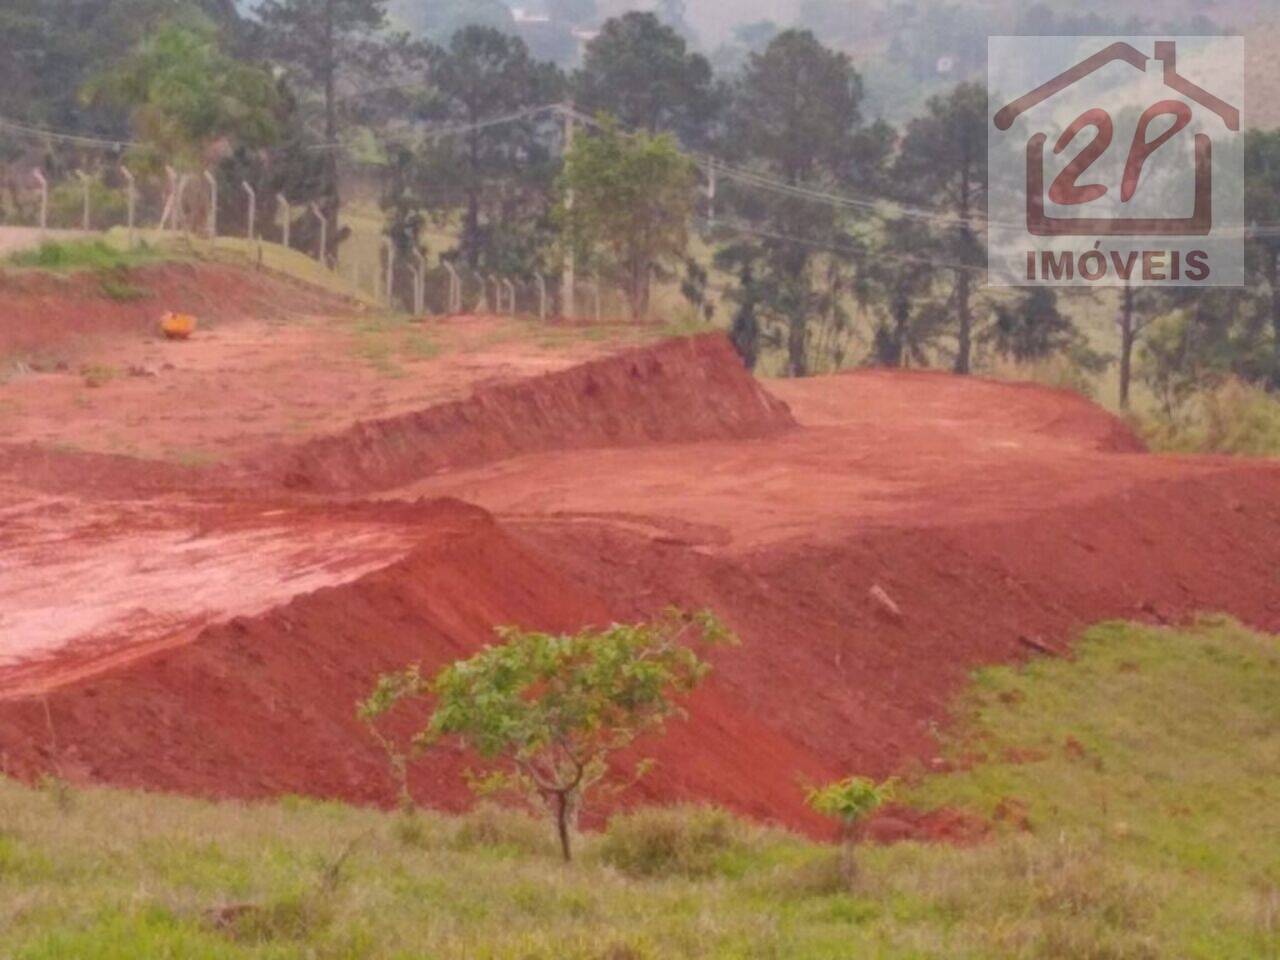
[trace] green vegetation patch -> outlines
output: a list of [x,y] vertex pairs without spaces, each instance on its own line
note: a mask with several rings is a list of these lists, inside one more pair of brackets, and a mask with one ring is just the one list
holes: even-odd
[[576,862],[563,865],[546,819],[489,807],[462,818],[426,812],[388,814],[294,797],[271,804],[212,803],[159,795],[73,788],[71,797],[0,780],[0,955],[7,958],[168,956],[202,958],[738,958],[1187,958],[1257,960],[1280,954],[1280,642],[1223,619],[1206,619],[1180,631],[1107,623],[1085,633],[1072,660],[1044,659],[978,672],[943,750],[956,772],[906,778],[897,791],[900,803],[961,805],[992,819],[990,840],[970,848],[905,844],[860,848],[854,886],[844,881],[836,849],[697,809],[641,810],[615,817],[606,833],[582,838]]
[[108,274],[163,259],[162,254],[143,242],[131,250],[118,247],[99,239],[57,242],[51,241],[42,243],[38,248],[18,252],[10,255],[7,262],[12,266],[62,272],[81,270],[103,271]]

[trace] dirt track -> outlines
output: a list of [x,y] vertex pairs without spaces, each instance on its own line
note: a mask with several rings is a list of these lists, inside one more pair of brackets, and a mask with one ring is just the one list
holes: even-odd
[[[1224,609],[1266,629],[1280,626],[1280,466],[1212,458],[1165,458],[1144,454],[1123,424],[1076,396],[1051,390],[926,374],[870,373],[768,385],[795,416],[757,394],[720,339],[692,348],[661,348],[504,388],[502,443],[467,432],[498,429],[467,406],[459,415],[414,417],[324,442],[324,465],[358,458],[359,470],[340,472],[345,499],[376,494],[380,502],[335,506],[316,494],[291,493],[272,470],[258,477],[270,487],[193,496],[182,477],[145,501],[70,494],[79,458],[48,455],[63,488],[31,498],[29,461],[8,460],[6,524],[0,539],[0,612],[30,636],[0,640],[0,654],[63,651],[0,668],[0,750],[21,776],[57,765],[71,776],[236,797],[300,791],[385,802],[392,792],[380,757],[350,712],[377,673],[417,659],[431,667],[483,644],[499,622],[556,630],[648,614],[670,603],[713,606],[744,636],[744,647],[717,655],[717,673],[684,722],[650,749],[660,764],[633,794],[714,799],[756,816],[817,830],[795,783],[855,770],[881,773],[932,757],[932,730],[970,667],[1029,655],[1031,645],[1064,645],[1080,625],[1111,616],[1176,619],[1200,609]],[[466,801],[457,773],[465,758],[443,754],[426,763],[414,783],[421,799],[453,807]],[[448,461],[440,473],[405,483],[406,447],[489,451]],[[575,435],[559,426],[566,406],[596,409],[591,430]],[[867,595],[878,584],[904,611],[888,617]]]

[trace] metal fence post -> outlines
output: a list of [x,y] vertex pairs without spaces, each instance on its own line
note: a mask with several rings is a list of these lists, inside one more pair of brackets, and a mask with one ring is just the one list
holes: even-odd
[[425,312],[425,293],[426,259],[418,248],[414,246],[413,253],[418,265],[415,269],[415,296],[414,311],[416,316],[422,316]]
[[216,177],[207,169],[203,173],[204,178],[209,185],[210,195],[210,206],[207,220],[208,234],[211,241],[216,239],[217,231],[218,201],[218,187]]
[[134,248],[135,242],[136,184],[134,175],[126,166],[120,165],[119,169],[126,182],[127,212],[127,241],[130,249]]
[[386,258],[385,291],[388,306],[392,307],[394,303],[393,292],[395,249],[394,244],[390,237],[384,237],[383,242]]
[[290,246],[290,226],[291,216],[289,203],[283,193],[277,193],[277,215],[282,215],[282,245],[287,248]]
[[242,181],[242,189],[246,192],[248,201],[247,216],[247,239],[252,242],[255,236],[256,198],[256,193],[253,187],[246,181]]
[[461,280],[455,267],[448,260],[441,260],[443,265],[448,273],[450,279],[448,307],[448,314],[453,315],[461,313],[462,294],[461,287]]
[[33,175],[40,188],[41,196],[39,223],[40,230],[42,235],[46,232],[47,228],[48,208],[48,181],[40,169],[36,168],[33,171]]
[[322,265],[327,267],[327,220],[316,202],[310,203],[310,210],[319,222],[320,231],[319,248],[317,258]]
[[82,230],[86,232],[90,231],[91,210],[90,187],[90,181],[88,176],[82,169],[76,169],[74,172],[81,184],[82,192]]
[[177,189],[177,174],[171,165],[165,165],[166,183],[166,195],[159,226],[159,230],[172,229],[175,219],[175,205]]

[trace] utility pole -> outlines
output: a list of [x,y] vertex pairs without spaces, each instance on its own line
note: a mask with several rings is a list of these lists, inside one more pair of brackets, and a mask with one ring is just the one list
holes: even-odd
[[[572,317],[575,312],[574,298],[575,272],[574,254],[572,247],[572,236],[570,234],[565,245],[564,260],[562,272],[561,313],[563,317]],[[566,156],[572,150],[575,128],[571,103],[562,112],[564,123],[564,152]],[[566,191],[565,204],[566,211],[572,211],[574,200],[573,189]]]

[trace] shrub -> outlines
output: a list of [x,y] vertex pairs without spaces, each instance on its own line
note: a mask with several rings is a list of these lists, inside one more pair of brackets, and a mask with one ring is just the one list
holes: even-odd
[[555,824],[564,861],[571,860],[571,833],[586,795],[606,777],[609,756],[682,711],[676,699],[695,690],[711,669],[688,644],[734,643],[737,639],[708,612],[689,615],[671,609],[655,621],[563,635],[499,628],[502,644],[488,647],[439,671],[433,678],[424,677],[417,666],[381,677],[372,694],[357,706],[357,713],[384,747],[405,796],[409,754],[379,730],[379,720],[402,701],[430,698],[435,704],[427,726],[414,737],[413,749],[427,749],[450,737],[476,753],[493,768],[477,781],[488,792],[506,787],[521,790],[545,807]]
[[878,783],[868,778],[852,776],[822,787],[816,787],[809,790],[807,800],[812,809],[839,822],[841,826],[843,866],[846,879],[851,883],[856,877],[856,862],[854,857],[855,827],[890,798],[893,788],[892,780]]
[[481,802],[469,812],[457,818],[451,845],[460,852],[481,848],[491,848],[532,855],[548,855],[555,851],[554,843],[539,820],[520,810],[502,807],[492,802]]
[[1186,416],[1175,418],[1138,419],[1137,427],[1151,449],[1165,452],[1216,453],[1250,456],[1280,456],[1280,400],[1266,391],[1234,379],[1228,379],[1215,387],[1196,394],[1185,404]]
[[601,860],[631,877],[677,876],[702,877],[716,872],[723,862],[726,854],[739,851],[745,846],[743,826],[729,813],[719,808],[687,806],[683,807],[649,808],[618,814],[611,818],[598,850]]

